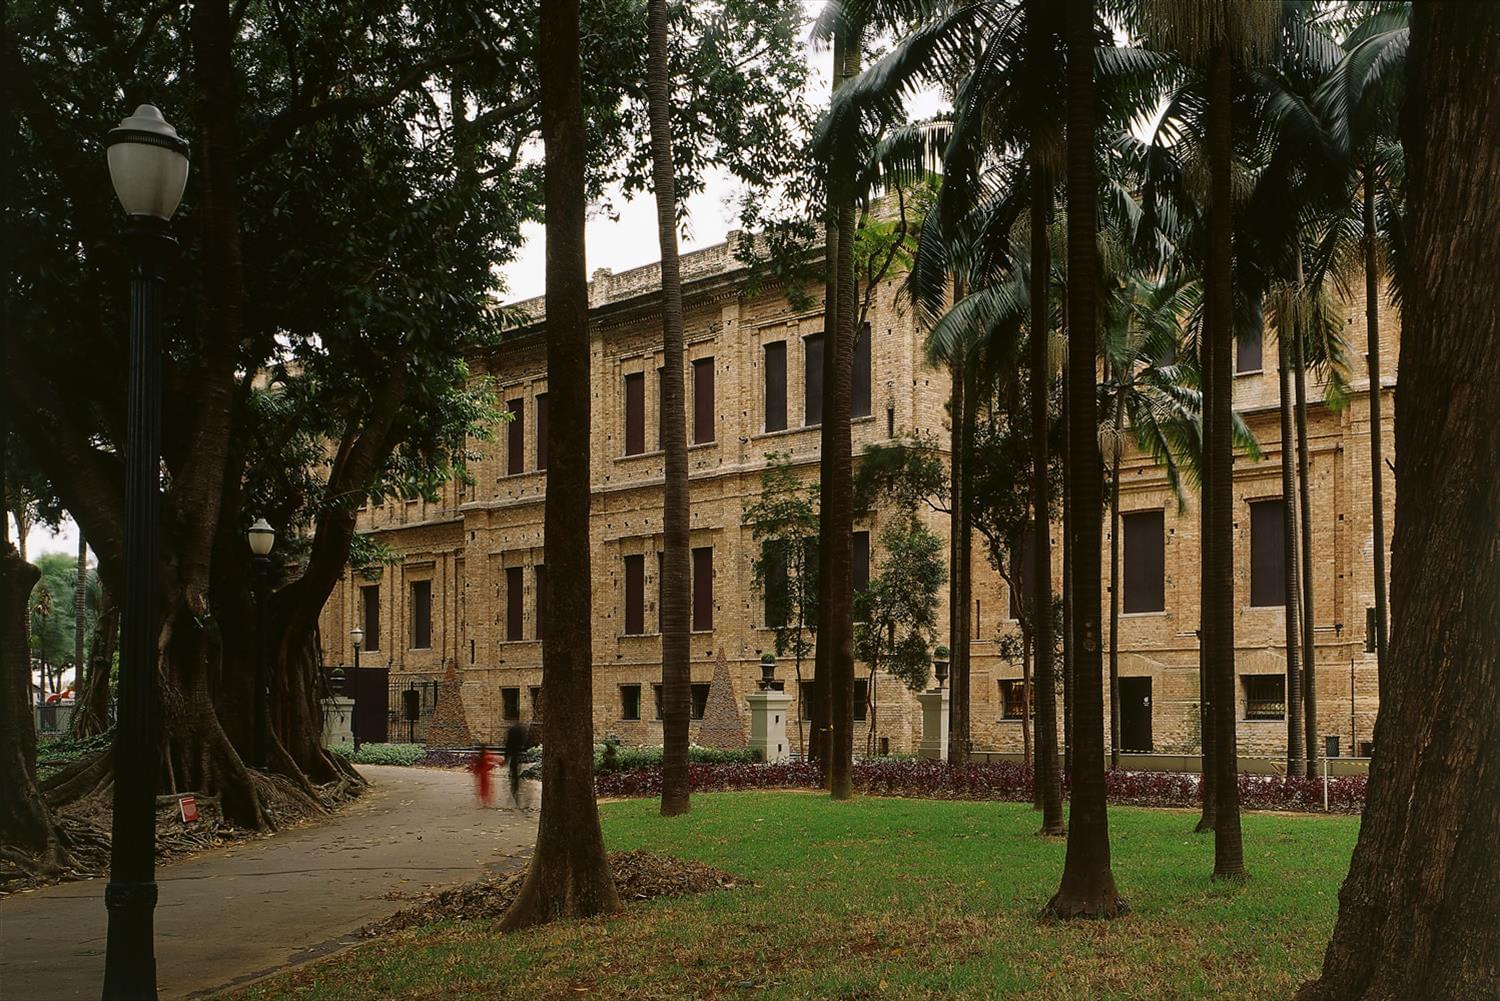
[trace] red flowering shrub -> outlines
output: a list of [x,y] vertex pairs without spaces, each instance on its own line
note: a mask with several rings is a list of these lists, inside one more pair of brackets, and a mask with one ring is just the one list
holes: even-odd
[[[1028,766],[1011,762],[975,763],[951,767],[937,760],[886,759],[855,763],[853,773],[855,789],[864,794],[881,796],[1030,802],[1032,798],[1033,770]],[[692,765],[689,770],[692,789],[699,792],[818,787],[821,769],[813,763]],[[1199,777],[1196,773],[1121,771],[1105,773],[1109,803],[1142,806],[1193,807],[1199,804]],[[1316,812],[1323,811],[1323,780],[1287,776],[1240,774],[1239,779],[1241,805],[1246,809]],[[660,769],[644,768],[597,775],[597,794],[606,797],[652,797],[660,794]],[[1366,783],[1365,776],[1346,776],[1329,779],[1329,811],[1354,814],[1362,810]]]

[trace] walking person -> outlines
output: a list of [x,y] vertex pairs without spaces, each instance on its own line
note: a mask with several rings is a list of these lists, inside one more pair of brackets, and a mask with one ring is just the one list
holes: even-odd
[[517,720],[511,724],[506,733],[505,759],[509,769],[511,797],[514,805],[520,809],[519,791],[521,779],[521,759],[524,752],[529,745],[529,727]]
[[481,807],[489,808],[493,803],[494,797],[491,774],[495,767],[494,758],[486,745],[481,744],[469,765],[469,770],[474,774],[476,798]]

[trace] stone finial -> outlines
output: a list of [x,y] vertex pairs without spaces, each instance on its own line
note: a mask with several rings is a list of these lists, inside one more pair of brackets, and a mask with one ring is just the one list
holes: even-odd
[[703,718],[699,728],[697,743],[702,746],[726,750],[741,749],[748,745],[740,708],[729,673],[725,649],[721,646],[718,651]]

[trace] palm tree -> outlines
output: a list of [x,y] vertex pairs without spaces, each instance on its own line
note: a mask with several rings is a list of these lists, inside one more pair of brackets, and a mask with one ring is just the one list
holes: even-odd
[[86,628],[85,615],[88,586],[87,553],[87,542],[80,528],[74,596],[75,630],[74,641],[74,701],[76,706],[83,692],[85,680],[85,638]]
[[671,88],[666,0],[648,0],[648,73],[647,86],[659,244],[661,253],[663,354],[662,395],[663,426],[661,432],[665,469],[661,609],[663,749],[661,815],[673,816],[689,812],[688,751],[691,703],[689,502],[684,379],[684,341],[682,288],[677,239],[677,212],[670,115]]
[[[544,533],[549,568],[543,597],[550,622],[589,623],[592,617],[589,533],[578,530],[590,517],[590,358],[585,243],[587,137],[583,113],[578,0],[542,0],[538,39],[542,129],[545,150],[547,366],[551,404],[570,419],[549,422]],[[605,855],[592,779],[592,654],[590,629],[547,629],[543,641],[543,688],[546,694],[546,737],[540,817],[533,863],[500,926],[512,930],[562,917],[587,916],[619,910],[620,903]]]
[[1075,645],[1074,722],[1075,747],[1066,856],[1060,887],[1043,912],[1058,917],[1113,917],[1129,909],[1116,890],[1111,865],[1103,764],[1100,560],[1102,470],[1096,433],[1096,372],[1098,309],[1097,200],[1095,153],[1094,53],[1099,40],[1093,0],[1068,0],[1065,7],[1067,128],[1068,290],[1069,350],[1068,354],[1069,436],[1067,459],[1072,471],[1071,491]]
[[1383,207],[1388,215],[1398,201],[1392,180],[1400,177],[1402,165],[1401,147],[1395,138],[1403,77],[1410,37],[1408,4],[1361,4],[1354,8],[1355,21],[1342,42],[1346,54],[1318,91],[1317,102],[1339,151],[1349,158],[1358,194],[1360,229],[1356,240],[1364,272],[1369,403],[1375,640],[1379,676],[1383,679],[1387,660],[1387,615],[1382,432],[1383,392],[1380,336],[1380,281],[1383,253],[1377,218]]

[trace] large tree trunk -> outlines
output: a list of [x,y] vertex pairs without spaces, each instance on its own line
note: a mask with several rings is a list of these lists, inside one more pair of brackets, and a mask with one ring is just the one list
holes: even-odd
[[1066,377],[1062,389],[1062,426],[1064,445],[1064,459],[1062,471],[1063,508],[1062,515],[1062,618],[1063,674],[1062,680],[1063,702],[1063,766],[1065,773],[1071,775],[1074,746],[1074,648],[1072,627],[1073,591],[1073,577],[1071,531],[1071,491],[1072,473],[1066,454],[1066,444],[1070,440],[1070,405]]
[[77,739],[85,739],[105,732],[109,726],[108,710],[110,695],[110,677],[118,634],[119,614],[112,601],[109,592],[105,591],[95,622],[89,653],[90,663],[85,686],[75,697],[75,705],[70,724],[71,736]]
[[[1310,492],[1310,465],[1308,439],[1304,333],[1299,324],[1294,324],[1291,349],[1295,390],[1295,408],[1299,501],[1297,511],[1301,542],[1301,616],[1303,667],[1303,710],[1306,741],[1306,777],[1316,778],[1319,749],[1317,699],[1312,531],[1312,516]],[[1297,252],[1298,295],[1302,293],[1302,271],[1300,246]]]
[[[36,738],[30,684],[30,659],[23,626],[30,594],[40,576],[36,567],[22,559],[8,539],[0,539],[0,853],[29,869],[56,871],[69,862],[35,779]],[[5,450],[0,446],[0,464]]]
[[1232,86],[1231,57],[1226,44],[1220,43],[1210,56],[1208,131],[1211,185],[1206,283],[1208,293],[1206,335],[1214,340],[1211,370],[1204,375],[1212,384],[1213,436],[1208,444],[1207,466],[1210,471],[1212,562],[1203,568],[1209,576],[1211,592],[1207,617],[1213,622],[1208,660],[1213,679],[1216,756],[1215,765],[1215,878],[1243,878],[1245,874],[1238,798],[1234,626],[1234,591],[1232,381],[1234,338],[1232,302]]
[[[835,800],[852,797],[853,711],[854,664],[852,566],[853,497],[851,424],[852,364],[857,322],[853,253],[856,222],[853,200],[844,196],[838,206],[839,243],[836,267],[838,286],[837,335],[832,344],[825,344],[824,445],[821,460],[823,482],[820,493],[822,508],[827,511],[830,534],[821,538],[828,551],[829,576],[819,596],[828,603],[831,751],[828,768],[830,793]],[[845,82],[859,73],[860,45],[858,38],[848,38],[844,47],[840,75]]]
[[[961,712],[957,697],[960,656],[964,627],[965,598],[962,586],[962,533],[965,476],[963,438],[966,375],[961,347],[950,360],[950,455],[949,478],[950,483],[949,624],[948,641],[950,664],[948,760],[950,764],[957,763],[963,753],[956,739]],[[954,302],[962,297],[962,282],[955,282]]]
[[[585,196],[586,136],[582,99],[578,0],[542,0],[538,41],[543,136],[545,148],[547,366],[551,404],[570,419],[549,422],[544,537],[548,561],[544,598],[549,622],[583,624],[593,620],[589,533],[579,528],[590,524],[590,349],[585,251]],[[543,689],[546,696],[546,753],[543,758],[542,799],[536,849],[525,880],[502,921],[502,928],[513,929],[565,917],[582,917],[619,910],[620,904],[605,855],[593,783],[592,670],[591,632],[588,628],[547,629],[543,641]]]
[[1102,463],[1098,452],[1096,388],[1098,266],[1093,64],[1096,41],[1093,0],[1068,0],[1066,11],[1067,61],[1068,269],[1069,331],[1068,372],[1070,417],[1067,459],[1073,472],[1070,494],[1076,641],[1074,690],[1076,752],[1073,756],[1070,813],[1066,857],[1060,886],[1043,913],[1060,918],[1085,917],[1111,918],[1129,910],[1115,887],[1111,866],[1104,766],[1100,580]]
[[1206,329],[1200,331],[1199,360],[1201,387],[1200,419],[1202,423],[1203,458],[1203,479],[1200,491],[1199,542],[1199,601],[1198,658],[1200,748],[1200,794],[1201,812],[1194,833],[1210,832],[1214,829],[1216,813],[1216,777],[1217,747],[1215,739],[1214,686],[1212,677],[1210,647],[1213,625],[1209,610],[1212,604],[1212,583],[1208,568],[1213,565],[1212,496],[1210,487],[1213,472],[1208,463],[1208,453],[1216,432],[1212,404],[1215,386],[1209,376],[1216,350],[1213,338]]
[[1292,332],[1287,325],[1278,330],[1278,386],[1281,447],[1280,459],[1283,503],[1283,539],[1285,607],[1287,760],[1287,775],[1297,775],[1303,767],[1304,745],[1302,725],[1302,676],[1300,662],[1300,582],[1297,536],[1297,503],[1291,392],[1289,385],[1291,374],[1289,342]]
[[[1111,770],[1119,770],[1120,747],[1118,641],[1120,606],[1120,537],[1119,479],[1123,449],[1122,434],[1125,406],[1125,391],[1123,387],[1117,390],[1113,427],[1110,484],[1110,631],[1109,654],[1110,760]],[[1122,372],[1117,377],[1126,378]]]
[[77,564],[74,594],[74,613],[75,617],[74,636],[74,699],[75,711],[86,680],[85,635],[86,630],[85,617],[87,586],[87,544],[85,536],[80,529],[78,548]]
[[682,292],[677,240],[677,211],[670,116],[670,90],[667,0],[649,0],[648,97],[659,244],[661,253],[663,356],[663,411],[666,419],[661,433],[665,468],[663,524],[664,537],[661,624],[663,720],[663,747],[661,815],[673,816],[689,812],[688,748],[691,704],[689,503],[684,381],[684,339]]
[[[1379,326],[1380,308],[1379,272],[1375,216],[1376,182],[1374,164],[1367,160],[1364,167],[1363,186],[1363,210],[1366,304],[1369,428],[1371,464],[1371,497],[1375,615],[1375,647],[1377,655],[1377,677],[1383,685],[1387,664],[1387,610],[1384,514],[1382,423],[1383,401],[1381,351]],[[1357,748],[1351,748],[1351,753],[1357,753]]]
[[1035,532],[1031,576],[1037,719],[1036,736],[1036,783],[1043,815],[1041,834],[1060,835],[1065,832],[1057,741],[1050,511],[1051,502],[1049,428],[1050,369],[1048,362],[1048,341],[1051,326],[1049,304],[1051,251],[1047,220],[1053,187],[1037,158],[1033,156],[1030,237],[1030,299],[1031,311],[1029,349],[1032,449],[1032,520]]
[[1481,3],[1414,4],[1404,137],[1410,197],[1410,248],[1395,425],[1396,501],[1391,573],[1392,634],[1362,825],[1321,976],[1302,990],[1303,1001],[1492,998],[1500,996],[1500,737],[1500,545],[1495,528],[1500,524],[1500,425],[1492,418],[1500,408],[1500,274],[1494,267],[1494,234],[1500,230],[1500,6]]

